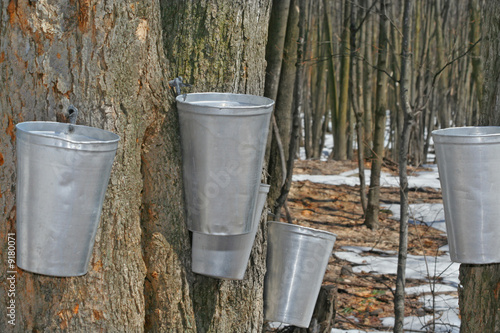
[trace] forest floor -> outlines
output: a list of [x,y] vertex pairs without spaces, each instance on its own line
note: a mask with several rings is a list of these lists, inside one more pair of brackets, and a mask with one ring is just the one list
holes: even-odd
[[[293,223],[332,232],[337,235],[334,251],[325,274],[323,284],[335,284],[338,289],[336,304],[335,332],[388,331],[394,322],[393,297],[395,285],[399,236],[399,188],[388,184],[381,188],[380,227],[376,230],[371,230],[364,226],[363,211],[360,203],[359,188],[355,181],[328,182],[337,175],[346,175],[353,180],[359,179],[356,162],[297,160],[294,169],[294,179],[303,179],[293,182],[287,204]],[[457,306],[458,265],[449,261],[442,209],[442,199],[435,169],[421,167],[409,169],[409,175],[428,174],[434,179],[433,185],[427,187],[425,182],[410,189],[409,200],[411,207],[423,209],[422,218],[415,217],[416,212],[410,212],[412,222],[409,226],[409,252],[407,274],[405,316],[405,330],[455,332],[459,323]],[[382,169],[385,175],[397,180],[397,165],[387,165]],[[437,228],[430,227],[435,221]],[[369,171],[369,163],[364,166]]]

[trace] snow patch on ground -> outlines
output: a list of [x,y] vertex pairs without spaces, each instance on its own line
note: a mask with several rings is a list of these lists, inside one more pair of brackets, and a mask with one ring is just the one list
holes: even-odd
[[[427,204],[409,204],[409,223],[420,224],[424,224],[432,227],[441,231],[446,232],[445,219],[444,212],[444,208],[442,203],[431,203]],[[392,218],[396,220],[400,220],[400,204],[391,203],[389,204],[383,204],[380,206],[384,209],[390,210],[392,213]]]
[[[359,177],[359,169],[355,169],[336,175],[293,175],[292,180],[295,181],[305,181],[307,180],[316,183],[331,185],[340,185],[357,186],[360,184]],[[437,165],[426,165],[427,168],[432,169],[429,171],[424,171],[418,172],[408,177],[409,188],[429,188],[440,189],[440,182],[437,173]],[[399,176],[394,176],[385,172],[381,173],[380,183],[382,187],[399,187]],[[369,185],[371,170],[365,170],[366,185]]]
[[[448,254],[435,257],[409,255],[407,257],[406,277],[412,279],[427,280],[439,277],[443,279],[441,282],[446,285],[451,285],[456,289],[459,283],[458,276],[459,264],[451,262]],[[397,255],[385,256],[370,256],[362,255],[357,249],[356,252],[348,251],[338,251],[333,254],[340,259],[348,261],[354,264],[353,271],[356,273],[366,272],[376,274],[389,274],[396,275],[397,269]]]

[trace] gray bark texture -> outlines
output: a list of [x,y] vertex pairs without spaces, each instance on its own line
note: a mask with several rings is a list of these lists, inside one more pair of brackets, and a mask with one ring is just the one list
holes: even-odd
[[193,274],[190,268],[190,237],[185,225],[181,160],[177,112],[167,81],[180,74],[195,86],[191,90],[263,94],[265,77],[265,54],[270,6],[270,0],[257,0],[240,3],[229,1],[200,1],[196,2],[158,1],[37,0],[7,0],[0,3],[0,219],[0,250],[2,261],[7,258],[7,233],[16,231],[16,177],[15,124],[28,120],[51,121],[63,119],[68,106],[73,103],[80,111],[78,124],[101,128],[117,133],[121,138],[107,191],[88,274],[82,277],[54,278],[16,270],[16,326],[7,324],[7,302],[6,263],[0,266],[0,325],[2,331],[142,332],[261,332],[263,320],[262,305],[263,278],[265,273],[265,250],[264,223],[258,233],[245,279],[237,282],[217,280]]

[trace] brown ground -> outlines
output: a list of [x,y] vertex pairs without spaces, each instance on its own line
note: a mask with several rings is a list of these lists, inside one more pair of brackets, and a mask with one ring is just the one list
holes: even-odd
[[[377,250],[390,250],[397,251],[399,239],[399,222],[391,219],[391,211],[381,211],[379,229],[374,231],[363,226],[363,213],[360,203],[358,187],[317,184],[306,181],[293,183],[287,203],[294,224],[330,231],[337,235],[334,251],[339,250],[341,246],[359,246],[375,248],[370,255],[377,255]],[[335,328],[352,329],[383,329],[379,318],[390,316],[394,316],[392,290],[395,284],[395,276],[364,273],[356,274],[352,272],[351,264],[332,256],[325,276],[324,283],[337,285],[338,289],[336,324]],[[422,225],[409,225],[409,254],[436,256],[438,248],[448,243],[441,231]],[[357,167],[356,163],[348,161],[344,162],[297,161],[294,174],[339,174]],[[410,190],[409,197],[410,203],[434,203],[441,202],[441,192],[427,187],[426,189]],[[418,300],[418,296],[406,298],[406,315],[422,316],[426,314]],[[381,200],[386,203],[390,202],[399,203],[399,188],[381,188]],[[407,287],[426,282],[418,281],[407,281]],[[397,172],[393,164],[382,171],[389,172]],[[355,324],[351,316],[357,318],[359,322]]]

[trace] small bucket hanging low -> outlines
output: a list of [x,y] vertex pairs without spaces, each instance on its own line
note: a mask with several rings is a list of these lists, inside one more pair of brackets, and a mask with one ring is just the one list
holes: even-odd
[[17,263],[20,268],[35,273],[54,276],[77,276],[86,274],[93,247],[103,202],[119,138],[116,134],[100,129],[72,124],[48,122],[24,122],[16,125],[17,157]]
[[500,127],[462,127],[437,130],[432,132],[435,148],[442,191],[447,233],[451,260],[460,263],[477,264],[500,263],[499,241],[500,237],[500,203],[499,199],[500,187]]
[[187,225],[189,230],[200,233],[219,235],[237,235],[251,232],[253,211],[260,181],[261,171],[267,139],[270,119],[274,101],[264,97],[240,94],[220,93],[194,93],[178,96],[176,100],[179,114],[183,161],[183,173],[187,211]]
[[265,278],[264,293],[264,316],[267,321],[278,322],[305,328],[309,326],[328,262],[332,252],[336,237],[333,233],[281,222],[268,222],[268,238],[267,271]]
[[262,212],[270,186],[266,184],[261,184],[259,188],[259,192],[253,216],[253,225],[250,233],[239,235],[225,236],[204,234],[193,232],[192,256],[192,272],[217,278],[242,280],[244,276],[259,224]]

